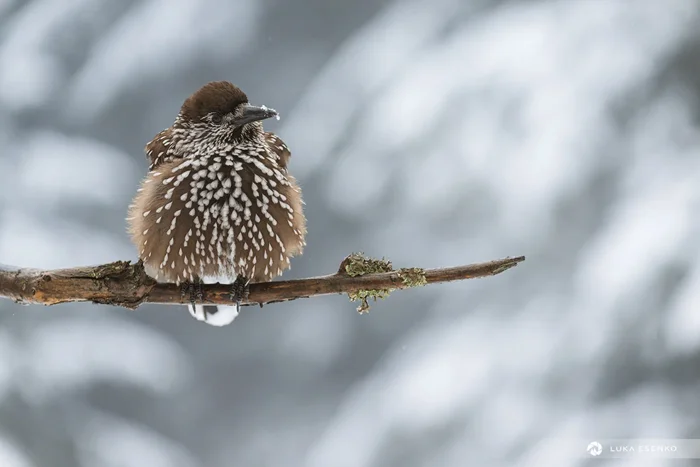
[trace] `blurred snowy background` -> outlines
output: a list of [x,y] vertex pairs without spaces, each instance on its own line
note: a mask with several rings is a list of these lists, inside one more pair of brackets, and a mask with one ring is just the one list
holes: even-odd
[[353,250],[390,258],[396,266],[449,266],[524,254],[527,262],[501,276],[397,293],[361,317],[342,295],[247,310],[233,325],[219,330],[194,321],[183,308],[144,306],[137,312],[90,305],[23,307],[0,300],[0,467],[107,467],[280,466],[339,467],[444,466],[579,466],[592,461],[563,451],[554,438],[700,438],[700,27],[700,4],[693,0],[626,0],[512,1],[486,0],[357,0],[352,2],[256,0],[0,0],[0,263],[51,269],[136,258],[125,232],[125,211],[146,168],[143,145],[171,122],[185,97],[207,81],[227,79],[243,87],[253,103],[276,107],[283,120],[265,122],[293,149],[291,168],[304,188],[310,232],[307,248],[286,278],[330,273]]

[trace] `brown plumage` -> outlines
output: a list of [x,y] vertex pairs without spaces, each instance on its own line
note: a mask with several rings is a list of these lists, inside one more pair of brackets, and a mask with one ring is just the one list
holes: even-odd
[[[173,125],[157,134],[144,148],[150,164],[148,173],[129,210],[129,231],[148,274],[160,281],[182,284],[191,292],[202,281],[223,278],[235,282],[234,301],[241,301],[241,287],[249,282],[269,281],[290,267],[290,258],[301,253],[305,244],[306,225],[300,188],[286,168],[291,154],[284,142],[276,135],[264,132],[261,120],[278,115],[272,108],[249,106],[247,96],[238,88],[229,82],[213,82],[202,87],[185,101]],[[209,321],[215,307],[193,307],[189,310],[199,319]]]

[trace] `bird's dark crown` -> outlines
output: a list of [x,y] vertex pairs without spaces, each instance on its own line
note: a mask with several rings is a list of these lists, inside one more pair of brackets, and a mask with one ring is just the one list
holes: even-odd
[[234,113],[239,106],[248,103],[248,99],[245,93],[241,89],[229,82],[225,81],[217,81],[206,84],[186,99],[181,108],[180,114],[185,120],[193,122],[199,122],[208,116],[215,115],[222,116],[230,113]]

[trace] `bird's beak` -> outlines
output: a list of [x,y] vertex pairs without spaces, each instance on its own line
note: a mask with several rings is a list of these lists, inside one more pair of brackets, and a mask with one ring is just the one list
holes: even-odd
[[273,117],[277,117],[279,120],[279,116],[276,110],[262,106],[259,107],[246,104],[241,114],[233,119],[233,125],[237,127],[256,121],[267,119]]

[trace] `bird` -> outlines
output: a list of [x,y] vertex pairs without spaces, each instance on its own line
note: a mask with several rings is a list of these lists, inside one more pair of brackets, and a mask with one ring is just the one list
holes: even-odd
[[[144,149],[149,168],[128,210],[128,230],[146,274],[160,282],[178,284],[183,296],[189,298],[188,310],[194,318],[214,326],[228,325],[239,315],[242,301],[247,299],[250,283],[270,281],[291,267],[290,259],[303,253],[307,228],[301,189],[297,181],[288,171],[291,154],[289,148],[279,136],[263,129],[262,120],[280,116],[273,108],[250,105],[247,95],[230,81],[214,81],[206,84],[185,99],[172,125],[156,134]],[[220,281],[231,283],[231,306],[203,305],[201,284]]]

